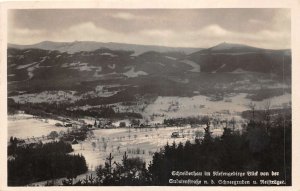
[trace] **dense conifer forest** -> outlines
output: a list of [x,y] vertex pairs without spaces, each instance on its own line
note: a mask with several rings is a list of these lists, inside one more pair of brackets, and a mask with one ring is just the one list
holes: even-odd
[[16,141],[12,141],[8,147],[8,153],[10,157],[8,161],[8,186],[21,186],[36,182],[55,179],[64,177],[75,178],[79,174],[86,172],[87,170],[86,162],[84,157],[80,155],[73,155],[67,154],[73,151],[73,150],[70,144],[60,141],[61,142],[39,143],[35,143],[21,146],[17,146]]

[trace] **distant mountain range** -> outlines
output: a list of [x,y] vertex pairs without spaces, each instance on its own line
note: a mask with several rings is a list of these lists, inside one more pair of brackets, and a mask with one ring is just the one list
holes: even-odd
[[25,49],[31,49],[33,48],[47,50],[56,50],[62,52],[73,53],[83,51],[92,51],[103,48],[107,48],[113,50],[120,50],[133,51],[135,56],[149,51],[166,52],[184,52],[185,54],[189,54],[196,51],[203,49],[201,48],[194,48],[174,47],[160,46],[148,45],[144,45],[130,44],[122,43],[108,42],[108,43],[88,41],[61,42],[44,41],[39,43],[30,45],[24,45],[8,44],[9,49],[10,48]]
[[[206,53],[225,53],[258,52],[275,51],[275,50],[258,48],[246,45],[240,44],[228,43],[224,42],[212,47],[208,48],[203,48],[181,47],[173,47],[150,45],[144,45],[134,44],[120,43],[110,42],[106,43],[102,42],[86,41],[62,42],[44,41],[34,44],[28,45],[8,44],[8,48],[25,49],[33,49],[52,50],[56,50],[62,52],[73,53],[83,51],[93,51],[98,49],[105,48],[113,50],[120,50],[133,51],[135,56],[149,51],[164,52],[182,52],[186,54],[189,54],[197,52]],[[290,52],[289,48],[284,50],[287,52]],[[283,50],[276,50],[278,51],[285,51]]]
[[222,43],[207,49],[199,48],[179,48],[156,46],[124,44],[120,43],[83,42],[63,43],[59,43],[46,41],[32,45],[8,45],[8,81],[10,90],[21,90],[32,91],[56,89],[74,89],[79,90],[95,88],[98,84],[123,84],[122,87],[141,87],[138,91],[167,92],[166,94],[177,95],[178,92],[186,93],[196,91],[200,89],[207,89],[220,83],[234,83],[238,80],[251,78],[257,80],[262,77],[282,80],[284,74],[288,80],[291,75],[291,50],[274,50],[258,48],[240,44]]

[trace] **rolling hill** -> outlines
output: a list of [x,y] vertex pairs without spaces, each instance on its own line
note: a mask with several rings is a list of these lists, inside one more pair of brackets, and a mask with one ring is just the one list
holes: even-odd
[[188,55],[188,58],[201,66],[201,71],[206,72],[217,73],[222,72],[243,73],[248,72],[271,73],[281,75],[284,70],[284,75],[291,75],[291,50],[276,50],[264,49],[238,44],[222,43],[216,46],[206,49],[204,49]]
[[[174,51],[160,52],[162,49],[148,51],[135,55],[133,49],[121,50],[111,49],[106,47],[87,51],[88,47],[77,46],[84,43],[76,42],[76,51],[71,43],[62,43],[44,42],[28,47],[9,46],[7,51],[8,61],[8,94],[36,93],[35,92],[69,90],[90,97],[106,96],[100,100],[107,102],[111,102],[110,98],[115,101],[119,101],[126,97],[132,99],[137,95],[142,95],[146,94],[172,96],[190,96],[196,94],[212,94],[237,91],[242,92],[256,91],[261,87],[275,86],[279,83],[291,84],[291,59],[290,50],[269,50],[238,44],[223,43],[207,49],[200,49],[192,53],[186,53],[170,48]],[[102,94],[97,91],[100,87]],[[89,42],[93,44],[99,43]]]

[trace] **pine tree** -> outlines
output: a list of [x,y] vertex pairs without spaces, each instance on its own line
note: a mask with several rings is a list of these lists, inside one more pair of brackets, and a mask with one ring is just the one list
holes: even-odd
[[128,157],[126,151],[123,156],[122,162],[125,169],[127,168],[127,163]]
[[207,127],[203,129],[205,130],[203,142],[204,144],[208,144],[212,142],[213,139],[211,135],[210,126],[210,122],[208,122],[206,123]]

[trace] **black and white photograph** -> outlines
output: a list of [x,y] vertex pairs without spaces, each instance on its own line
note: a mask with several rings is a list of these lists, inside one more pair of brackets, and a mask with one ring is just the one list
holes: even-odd
[[292,67],[292,34],[291,30],[292,12],[290,8],[107,8],[24,8],[26,9],[7,9],[6,77],[7,81],[7,127],[1,127],[7,131],[6,144],[7,187],[90,186],[180,186],[269,187],[292,186],[292,136]]

